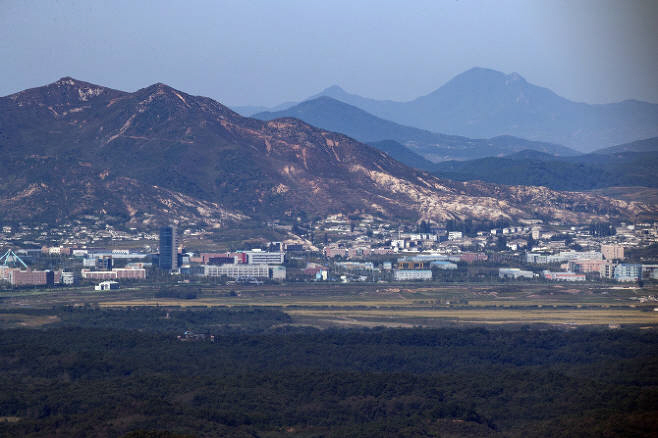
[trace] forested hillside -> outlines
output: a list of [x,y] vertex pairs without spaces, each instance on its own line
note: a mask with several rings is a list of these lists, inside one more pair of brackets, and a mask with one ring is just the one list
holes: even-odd
[[[101,310],[72,308],[60,311],[60,321],[46,330],[0,330],[0,416],[11,421],[0,422],[0,436],[93,436],[97,437],[150,436],[144,431],[164,431],[191,436],[346,437],[418,437],[437,436],[484,437],[545,437],[568,436],[590,437],[653,436],[658,424],[658,338],[652,330],[539,330],[519,328],[495,329],[420,329],[320,330],[278,325],[286,321],[285,314],[275,311],[233,311],[225,310],[185,312],[156,309]],[[216,334],[215,342],[176,340],[184,325]],[[135,325],[138,315],[149,323]]]

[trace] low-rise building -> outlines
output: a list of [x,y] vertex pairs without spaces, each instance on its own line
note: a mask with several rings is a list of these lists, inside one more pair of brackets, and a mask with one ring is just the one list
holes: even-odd
[[261,264],[270,265],[276,265],[283,264],[285,259],[285,252],[268,252],[257,250],[253,250],[243,253],[246,255],[248,264],[257,265]]
[[75,281],[74,273],[72,272],[62,272],[61,275],[61,283],[64,285],[73,285]]
[[568,271],[576,273],[591,273],[595,272],[600,273],[604,264],[609,264],[609,262],[605,260],[598,260],[578,259],[576,260],[572,260],[568,262]]
[[284,281],[286,280],[287,270],[286,272],[286,267],[281,265],[274,265],[276,266],[271,266],[270,265],[268,275],[269,273],[269,278],[275,281]]
[[643,264],[642,267],[642,277],[643,279],[647,279],[658,280],[658,264]]
[[459,231],[451,231],[449,232],[448,233],[448,240],[458,240],[463,238],[463,233]]
[[334,263],[335,267],[345,270],[356,271],[369,271],[374,270],[374,264],[371,262],[357,262],[351,261],[349,262],[338,262]]
[[430,262],[430,266],[431,268],[435,268],[443,270],[456,270],[458,267],[458,265],[449,261],[441,260],[437,260],[439,261],[434,261]]
[[482,253],[463,253],[459,255],[459,260],[467,263],[471,263],[479,261],[485,261],[489,258],[486,254]]
[[519,268],[499,268],[499,278],[503,279],[507,278],[516,279],[522,278],[531,279],[535,277],[534,273],[530,271],[522,270]]
[[265,279],[271,279],[277,281],[284,281],[286,278],[286,267],[279,265],[269,266],[265,264],[234,264],[232,265],[203,265],[203,275],[209,277],[225,277],[236,280]]
[[548,262],[548,256],[545,254],[529,252],[527,253],[526,254],[526,261],[527,263],[536,264],[547,264]]
[[546,270],[541,273],[545,279],[555,281],[586,281],[586,275],[581,273],[567,272],[553,272]]
[[417,270],[399,269],[394,271],[394,281],[423,281],[432,280],[432,270]]
[[398,269],[403,270],[422,270],[430,268],[430,261],[410,260],[400,260],[398,263]]
[[639,281],[642,277],[641,278],[642,270],[642,264],[618,264],[614,269],[614,273],[613,277],[616,281],[627,282]]
[[116,268],[110,271],[91,271],[87,269],[81,269],[81,275],[83,279],[106,280],[126,279],[137,280],[146,278],[146,270],[137,268]]
[[97,291],[101,291],[114,290],[119,289],[119,283],[115,281],[105,281],[101,282],[93,288]]
[[328,258],[341,257],[346,258],[349,251],[345,248],[335,247],[325,247],[324,250],[325,256]]

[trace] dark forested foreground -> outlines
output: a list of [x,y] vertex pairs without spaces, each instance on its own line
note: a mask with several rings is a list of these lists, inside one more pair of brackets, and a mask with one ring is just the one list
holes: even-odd
[[[320,330],[287,326],[289,316],[276,310],[176,310],[152,309],[108,310],[58,309],[58,320],[42,329],[2,329],[0,338],[0,436],[96,436],[101,437],[186,436],[337,437],[512,436],[653,436],[658,427],[658,337],[654,329],[605,329],[545,330],[517,328],[493,329],[420,329]],[[187,328],[216,335],[214,344],[207,339],[186,342],[176,339]],[[38,319],[40,311],[30,311]]]

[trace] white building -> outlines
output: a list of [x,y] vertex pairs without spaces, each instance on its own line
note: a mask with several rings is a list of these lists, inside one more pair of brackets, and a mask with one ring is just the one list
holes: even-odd
[[525,278],[530,279],[534,278],[535,274],[530,271],[521,270],[520,268],[499,268],[499,278],[503,279],[506,278],[518,279],[519,278]]
[[[272,280],[277,281],[285,281],[287,272],[286,271],[286,266],[277,265],[275,266],[270,266],[269,269],[269,276]],[[326,275],[325,278],[326,280]]]
[[254,250],[245,252],[247,259],[247,264],[254,265],[262,264],[269,265],[279,265],[284,263],[285,256],[285,252],[268,252],[257,250]]
[[586,281],[586,275],[582,273],[566,272],[553,272],[545,269],[542,273],[543,277],[548,280],[559,281]]
[[394,281],[412,281],[421,280],[423,281],[432,280],[432,270],[394,270]]
[[125,279],[138,280],[146,278],[146,270],[137,268],[116,268],[110,271],[91,271],[87,269],[81,269],[81,275],[83,279],[107,280],[114,279]]
[[119,289],[119,283],[115,281],[104,281],[95,286],[95,290],[97,291],[101,291],[114,290]]
[[637,281],[641,279],[642,269],[642,265],[638,264],[620,264],[615,266],[614,271],[614,279],[618,281],[627,282]]
[[451,231],[449,232],[448,233],[448,240],[458,240],[463,238],[463,233],[459,231]]
[[225,277],[236,280],[243,279],[271,279],[277,281],[284,281],[286,278],[286,267],[279,265],[269,266],[265,264],[228,264],[224,265],[203,265],[204,272],[203,276],[214,277]]
[[72,272],[62,272],[60,279],[61,279],[61,283],[64,285],[73,285],[74,283],[74,273]]

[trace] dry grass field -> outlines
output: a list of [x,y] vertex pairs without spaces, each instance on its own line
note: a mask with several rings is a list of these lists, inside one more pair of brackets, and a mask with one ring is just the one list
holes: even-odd
[[3,314],[1,309],[42,308],[65,305],[79,306],[88,305],[111,308],[151,306],[188,308],[229,307],[249,307],[278,308],[292,316],[295,324],[312,325],[320,327],[337,326],[389,326],[394,327],[460,325],[533,325],[574,326],[585,325],[618,326],[658,326],[658,302],[647,301],[645,297],[658,295],[658,286],[651,285],[640,288],[634,286],[576,285],[536,283],[446,284],[341,284],[295,283],[290,284],[242,285],[176,285],[181,291],[192,290],[197,291],[193,299],[159,297],[155,286],[134,286],[116,291],[100,293],[86,288],[51,290],[12,291],[3,294],[0,300],[0,324],[5,327],[39,327],[55,321],[43,316],[35,317],[18,313]]

